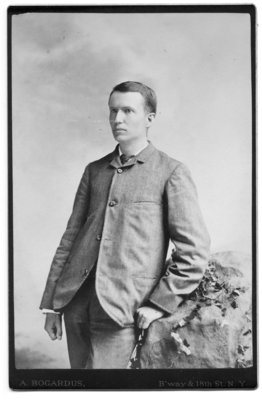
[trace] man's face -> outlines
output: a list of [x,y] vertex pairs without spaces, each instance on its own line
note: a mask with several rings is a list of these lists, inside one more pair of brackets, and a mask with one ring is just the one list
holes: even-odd
[[109,119],[114,138],[120,143],[128,143],[134,142],[146,136],[147,130],[150,126],[154,117],[154,113],[148,113],[145,108],[144,99],[142,95],[138,92],[125,92],[125,93],[114,91],[109,100],[109,104],[110,114]]

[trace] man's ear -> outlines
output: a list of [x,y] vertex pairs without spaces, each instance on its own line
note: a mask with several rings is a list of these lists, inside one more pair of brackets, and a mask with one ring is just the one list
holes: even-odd
[[152,112],[152,113],[147,114],[147,128],[149,128],[153,122],[155,118],[156,114]]

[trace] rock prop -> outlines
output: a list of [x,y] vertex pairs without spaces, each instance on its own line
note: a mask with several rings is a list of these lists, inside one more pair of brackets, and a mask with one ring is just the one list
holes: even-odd
[[148,329],[147,336],[140,353],[140,368],[161,369],[173,368],[177,369],[202,368],[244,368],[252,366],[252,341],[251,276],[252,269],[250,257],[234,252],[215,253],[210,260],[204,276],[199,286],[182,304],[172,316],[155,321]]

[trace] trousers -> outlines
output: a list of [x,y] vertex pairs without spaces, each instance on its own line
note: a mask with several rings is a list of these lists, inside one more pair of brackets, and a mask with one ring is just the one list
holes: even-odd
[[127,369],[128,363],[136,343],[136,330],[134,326],[123,328],[110,318],[100,305],[95,288],[95,280],[93,275],[85,281],[69,304],[63,309],[65,329],[66,330],[67,344],[71,369]]

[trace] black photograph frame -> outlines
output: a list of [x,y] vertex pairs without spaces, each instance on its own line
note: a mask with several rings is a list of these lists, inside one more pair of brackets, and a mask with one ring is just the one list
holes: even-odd
[[[256,168],[257,157],[256,136],[256,120],[257,116],[256,101],[256,9],[254,5],[136,5],[111,5],[75,6],[10,6],[7,13],[8,23],[8,161],[8,201],[9,275],[9,382],[10,388],[18,390],[131,390],[193,390],[214,389],[218,390],[241,389],[252,389],[257,387],[257,270],[257,205],[256,200],[257,190],[256,181],[257,177]],[[12,79],[12,21],[14,16],[26,13],[126,13],[240,13],[250,14],[251,79],[252,125],[252,209],[250,213],[252,217],[252,288],[253,366],[245,368],[185,369],[95,370],[49,369],[17,369],[15,361],[15,315],[14,292],[14,235],[15,223],[14,218],[13,141],[13,123],[12,106],[13,102]]]

